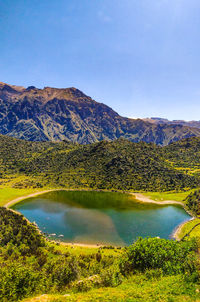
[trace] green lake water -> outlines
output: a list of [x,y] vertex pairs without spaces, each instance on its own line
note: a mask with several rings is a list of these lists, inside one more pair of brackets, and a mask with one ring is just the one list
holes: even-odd
[[170,238],[173,231],[179,224],[190,219],[190,216],[186,213],[182,207],[174,205],[159,206],[154,204],[140,203],[136,202],[133,196],[127,194],[100,192],[72,191],[54,191],[32,198],[27,199],[12,207],[21,213],[32,222],[36,222],[41,231],[51,238],[67,242],[91,244],[106,244],[123,246],[130,244],[140,236],[145,237],[149,236],[153,237]]

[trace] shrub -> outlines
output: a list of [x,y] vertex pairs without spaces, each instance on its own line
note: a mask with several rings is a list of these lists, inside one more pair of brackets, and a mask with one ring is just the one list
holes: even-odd
[[76,292],[82,292],[87,291],[93,288],[100,287],[101,285],[101,281],[99,277],[99,275],[94,275],[87,278],[85,278],[81,280],[76,281],[71,284],[71,288]]
[[11,262],[5,266],[2,265],[0,268],[0,301],[4,302],[5,301],[16,301],[20,300],[25,297],[32,295],[33,291],[35,293],[41,290],[45,290],[42,287],[42,279],[40,273],[34,271],[30,267],[26,266],[21,263],[11,263]]
[[101,281],[102,285],[106,287],[112,286],[113,287],[118,286],[122,281],[122,275],[120,271],[118,266],[114,265],[109,268],[103,270],[102,269],[100,273]]
[[186,206],[188,209],[190,211],[194,214],[192,215],[196,215],[196,216],[200,214],[200,190],[196,190],[195,192],[191,193],[187,196],[185,200],[186,202]]
[[45,276],[49,277],[50,281],[49,280],[49,285],[51,288],[51,285],[55,286],[58,290],[62,289],[72,281],[76,280],[77,279],[79,275],[79,271],[78,264],[75,257],[67,257],[69,258],[64,257],[60,257],[57,259],[49,260],[44,266],[44,271],[43,271]]
[[126,249],[126,253],[120,263],[120,268],[122,273],[124,274],[137,271],[144,272],[148,270],[155,269],[162,269],[163,273],[166,274],[193,273],[196,269],[196,265],[197,261],[196,257],[197,245],[196,241],[194,240],[179,242],[171,240],[162,239],[154,238],[149,238],[145,239],[139,238],[135,243]]

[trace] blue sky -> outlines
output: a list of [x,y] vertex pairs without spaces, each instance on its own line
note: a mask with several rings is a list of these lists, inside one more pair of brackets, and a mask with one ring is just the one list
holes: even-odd
[[0,0],[0,81],[12,84],[27,86],[34,85],[40,88],[45,86],[62,87],[77,87],[96,100],[110,106],[121,115],[131,117],[143,117],[158,116],[173,119],[200,120],[200,0],[194,0],[56,0]]

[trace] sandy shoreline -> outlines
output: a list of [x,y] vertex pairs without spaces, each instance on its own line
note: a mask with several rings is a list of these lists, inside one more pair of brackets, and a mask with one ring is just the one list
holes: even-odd
[[[32,197],[36,197],[36,196],[44,194],[49,192],[60,191],[83,191],[87,192],[91,191],[100,192],[108,192],[115,193],[113,192],[123,193],[119,191],[116,191],[102,190],[79,189],[80,188],[74,189],[57,188],[59,189],[54,188],[56,189],[49,189],[32,193],[31,194],[18,197],[6,203],[3,207],[7,207],[8,208],[13,205],[19,202]],[[124,193],[129,194],[131,193],[129,192],[122,192]]]
[[46,190],[33,193],[28,195],[22,196],[21,196],[10,201],[6,204],[5,203],[4,207],[8,208],[13,205],[19,202],[32,197],[35,197],[42,194],[54,191],[61,190],[59,189],[48,189],[50,190]]
[[[124,194],[129,194],[135,197],[136,199],[137,200],[144,203],[151,203],[159,205],[177,204],[183,206],[184,208],[184,204],[181,202],[176,201],[172,200],[158,201],[153,200],[150,198],[146,196],[141,193],[128,192],[124,192]],[[14,199],[5,204],[4,207],[9,207],[23,200],[33,197],[35,197],[42,194],[55,191],[78,191],[81,189],[47,189],[49,190],[45,190],[29,194],[30,195],[21,196]],[[98,191],[96,190],[82,190],[85,191]],[[108,192],[112,192],[113,194],[113,190]],[[104,191],[107,192],[109,191]],[[100,191],[101,193],[101,190]]]
[[147,203],[151,203],[161,205],[177,204],[183,206],[185,205],[181,202],[176,201],[172,200],[159,201],[155,201],[150,198],[146,196],[141,193],[130,193],[128,194],[134,195],[136,199],[142,202]]
[[[64,242],[62,241],[50,240],[50,242],[54,242],[53,243],[65,246],[74,247],[93,248],[98,248],[105,247],[108,245],[96,244],[92,244],[76,243]],[[108,246],[110,246],[109,244]]]
[[183,227],[189,222],[195,219],[195,217],[190,217],[192,218],[184,222],[177,226],[177,227],[172,234],[172,238],[176,239],[178,241],[182,240],[181,239],[179,236]]

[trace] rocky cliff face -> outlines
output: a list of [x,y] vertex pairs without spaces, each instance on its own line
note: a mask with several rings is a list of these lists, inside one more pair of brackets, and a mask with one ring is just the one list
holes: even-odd
[[138,119],[129,119],[120,116],[109,107],[101,103],[95,101],[76,88],[57,89],[57,88],[46,87],[43,89],[38,89],[33,86],[27,88],[0,83],[0,133],[18,138],[35,141],[55,141],[68,140],[84,144],[90,143],[103,140],[113,140],[122,137],[126,138],[134,142],[144,141],[164,145],[183,138],[194,136],[200,136],[200,129],[180,125],[158,124]]

